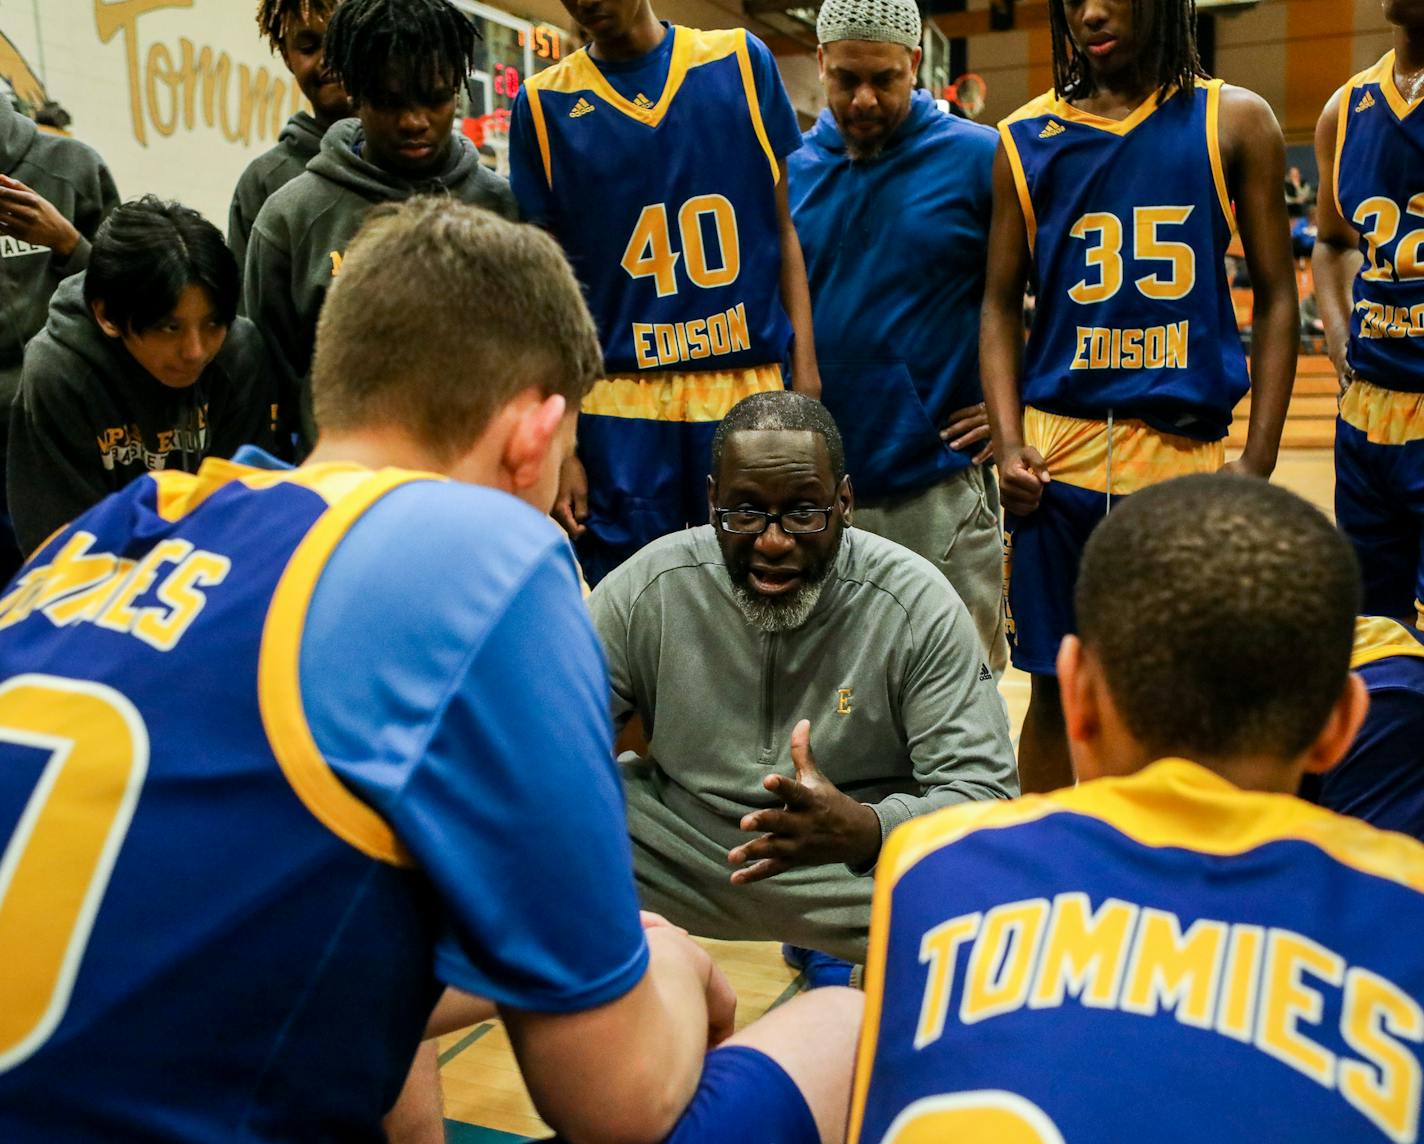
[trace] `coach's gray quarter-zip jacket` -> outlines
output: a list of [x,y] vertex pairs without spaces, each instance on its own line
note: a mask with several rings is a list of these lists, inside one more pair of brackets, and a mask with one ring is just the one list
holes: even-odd
[[812,752],[820,769],[841,791],[875,808],[884,836],[907,819],[960,801],[1014,797],[1019,784],[1006,713],[967,610],[941,574],[919,555],[880,537],[849,528],[814,612],[799,630],[771,635],[751,625],[737,608],[715,533],[707,525],[658,539],[600,583],[589,601],[608,658],[615,724],[639,713],[650,742],[647,759],[623,765],[640,887],[646,905],[709,937],[794,941],[855,958],[863,951],[871,882],[838,865],[785,874],[745,888],[728,884],[727,849],[755,837],[738,829],[742,815],[777,802],[761,785],[768,772],[794,775],[788,742],[797,720],[810,719]]

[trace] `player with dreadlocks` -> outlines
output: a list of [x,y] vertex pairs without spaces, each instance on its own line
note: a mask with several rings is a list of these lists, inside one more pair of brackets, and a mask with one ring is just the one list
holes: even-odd
[[325,65],[323,49],[326,29],[332,13],[341,0],[259,0],[257,22],[274,53],[278,53],[313,110],[296,112],[284,127],[275,146],[248,165],[237,184],[230,209],[228,240],[242,267],[250,233],[261,206],[278,189],[303,172],[308,162],[319,153],[321,140],[330,126],[352,113],[347,93]]
[[[1259,95],[1206,78],[1194,45],[1194,0],[1050,0],[1055,87],[1001,122],[981,335],[981,369],[1006,513],[1008,596],[1014,663],[1032,676],[1032,696],[1021,739],[1019,765],[1024,792],[1047,791],[1072,781],[1055,667],[1058,645],[1074,629],[1073,590],[1082,547],[1115,499],[1176,475],[1221,469],[1233,407],[1254,388],[1246,448],[1228,470],[1266,478],[1274,467],[1293,380],[1298,339],[1297,297],[1283,197],[1284,149],[1280,125]],[[1238,226],[1255,292],[1249,380],[1224,270],[1224,252]],[[1037,313],[1025,351],[1021,300],[1030,274],[1037,290]]]
[[[278,377],[282,442],[293,438],[295,455],[304,457],[314,441],[309,392],[309,371],[318,314],[333,278],[339,274],[345,247],[372,206],[427,193],[447,196],[515,218],[515,203],[506,181],[483,167],[473,143],[452,131],[457,91],[471,69],[477,34],[469,19],[444,0],[346,0],[336,8],[325,34],[324,66],[350,97],[355,116],[330,128],[306,170],[265,202],[253,227],[245,262],[245,311],[265,333]],[[418,315],[413,315],[409,329],[392,331],[392,354],[399,355],[399,338],[417,336]]]

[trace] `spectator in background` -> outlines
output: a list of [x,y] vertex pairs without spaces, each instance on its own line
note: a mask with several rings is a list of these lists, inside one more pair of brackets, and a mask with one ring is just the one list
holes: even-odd
[[[358,117],[329,130],[308,170],[282,188],[263,205],[251,233],[244,271],[244,310],[260,328],[273,355],[280,407],[282,452],[293,438],[297,457],[305,457],[316,440],[310,406],[310,366],[318,317],[329,287],[339,273],[345,249],[372,206],[432,193],[490,209],[511,220],[517,213],[508,182],[483,167],[473,142],[452,132],[457,91],[473,65],[476,31],[468,17],[442,0],[347,0],[336,9],[326,34],[325,65],[344,85]],[[393,356],[404,337],[418,337],[419,313],[410,315],[411,331],[392,332]]]
[[1317,238],[1316,215],[1314,206],[1303,207],[1290,207],[1291,218],[1290,223],[1293,256],[1297,259],[1311,259]]
[[[104,218],[120,201],[113,179],[100,156],[80,141],[41,133],[34,122],[17,111],[9,98],[0,98],[0,235],[0,424],[9,408],[19,384],[25,344],[44,326],[51,297],[63,278],[83,270],[89,261],[90,243]],[[20,563],[3,497],[0,493],[0,582],[9,578]]]
[[28,349],[19,391],[10,410],[6,485],[21,547],[27,553],[84,510],[145,472],[177,468],[193,473],[206,456],[230,457],[241,444],[265,442],[269,413],[262,341],[252,324],[236,316],[239,289],[237,266],[218,229],[189,208],[149,197],[117,207],[95,239],[87,271],[66,281],[55,294],[47,324]]
[[787,164],[791,210],[807,265],[824,402],[840,429],[857,494],[855,525],[911,549],[934,564],[967,606],[991,669],[1001,675],[1008,659],[1002,599],[1003,551],[997,482],[990,464],[989,432],[978,368],[979,311],[984,289],[996,132],[940,111],[927,91],[915,89],[923,24],[914,0],[827,0],[818,14],[818,62],[829,105]]
[[1292,166],[1288,170],[1285,182],[1285,197],[1288,206],[1304,208],[1308,204],[1314,201],[1314,192],[1312,187],[1304,181],[1301,171],[1298,167]]
[[280,134],[277,145],[251,162],[238,181],[230,208],[228,241],[242,269],[251,230],[262,205],[274,192],[303,172],[308,162],[319,154],[323,136],[334,123],[353,114],[348,95],[325,64],[324,38],[331,15],[341,0],[261,0],[256,21],[275,53],[279,54],[313,110],[294,113]]

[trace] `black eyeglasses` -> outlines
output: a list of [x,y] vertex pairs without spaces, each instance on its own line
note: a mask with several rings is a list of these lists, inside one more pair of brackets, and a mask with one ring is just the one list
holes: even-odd
[[772,513],[747,509],[716,509],[720,529],[724,532],[741,535],[760,535],[774,522],[779,524],[783,532],[789,535],[813,535],[827,530],[834,505],[823,508],[798,509],[782,513]]

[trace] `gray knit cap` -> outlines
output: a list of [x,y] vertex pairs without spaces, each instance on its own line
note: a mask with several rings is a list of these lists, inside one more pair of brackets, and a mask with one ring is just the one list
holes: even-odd
[[821,44],[845,40],[859,40],[900,44],[912,50],[919,46],[922,33],[922,20],[915,0],[825,0],[820,9],[817,20],[817,37]]

